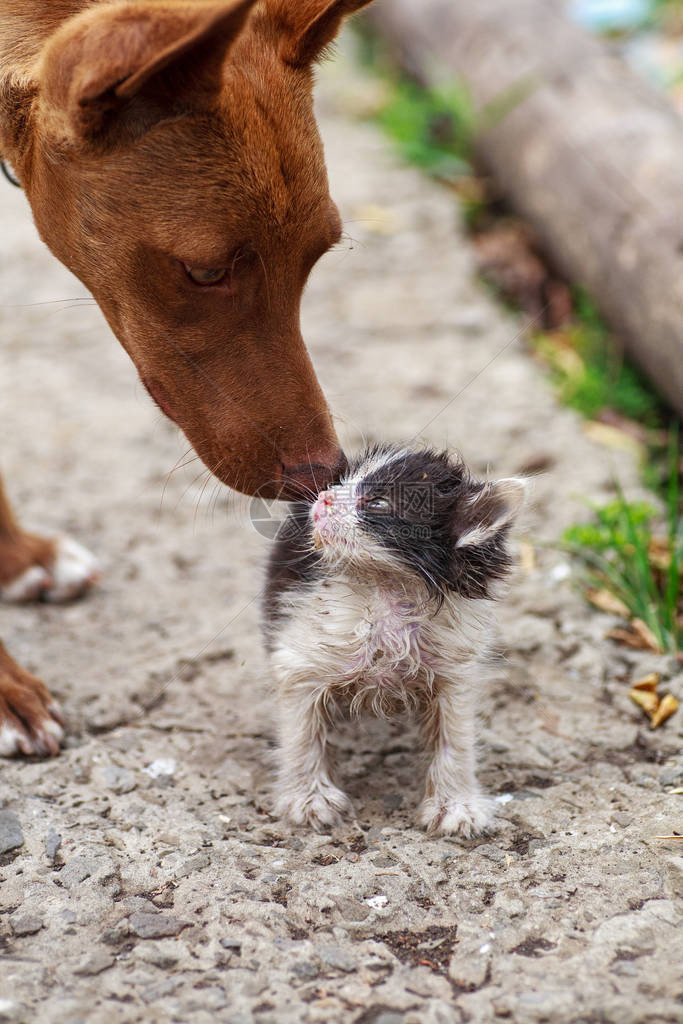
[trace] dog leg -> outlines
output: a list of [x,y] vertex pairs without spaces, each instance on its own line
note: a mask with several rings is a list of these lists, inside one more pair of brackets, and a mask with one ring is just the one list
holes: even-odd
[[324,712],[319,706],[313,689],[303,692],[299,688],[280,700],[280,742],[275,813],[295,824],[311,826],[319,831],[342,820],[342,815],[350,813],[352,809],[349,799],[334,783],[327,748],[328,721]]
[[58,754],[63,735],[63,719],[58,705],[42,682],[20,667],[0,642],[0,756],[9,757],[22,754],[45,756]]
[[458,833],[466,838],[486,830],[492,823],[495,805],[492,799],[483,795],[476,778],[476,725],[475,702],[478,691],[477,667],[473,666],[460,674],[457,680],[443,679],[436,680],[433,698],[424,716],[422,725],[425,741],[434,753],[427,775],[425,797],[419,811],[419,821],[430,834]]
[[14,516],[0,480],[0,600],[11,602],[27,602],[38,598],[53,602],[64,602],[80,596],[97,580],[99,573],[97,561],[92,554],[75,541],[67,537],[44,538],[22,531]]

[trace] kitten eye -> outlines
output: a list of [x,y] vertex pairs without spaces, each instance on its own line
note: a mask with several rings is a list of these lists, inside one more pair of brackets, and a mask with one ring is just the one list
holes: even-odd
[[366,510],[378,512],[386,512],[391,510],[391,504],[389,500],[385,498],[375,498],[369,500],[364,503],[364,507]]
[[214,269],[190,267],[186,264],[182,264],[189,278],[196,284],[200,286],[209,286],[221,283],[227,275],[227,268]]

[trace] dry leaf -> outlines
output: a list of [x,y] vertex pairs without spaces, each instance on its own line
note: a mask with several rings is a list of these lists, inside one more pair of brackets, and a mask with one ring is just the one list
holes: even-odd
[[651,728],[656,728],[669,718],[677,709],[679,705],[677,700],[672,694],[667,694],[660,700],[657,690],[660,679],[659,674],[652,672],[634,684],[629,691],[629,698],[647,713],[650,718]]
[[679,704],[676,698],[671,694],[667,694],[662,699],[657,709],[651,716],[651,728],[656,728],[672,715],[673,715],[678,708]]
[[585,364],[575,349],[561,345],[557,345],[552,352],[552,359],[557,368],[570,378],[579,377],[585,373]]
[[648,548],[648,554],[649,560],[653,567],[661,571],[667,571],[671,563],[671,547],[668,539],[660,537],[651,538]]
[[643,620],[637,618],[633,618],[630,624],[633,631],[640,637],[641,637],[646,648],[658,653],[662,653],[662,649],[657,639],[652,631]]
[[584,426],[584,433],[594,442],[611,449],[629,452],[639,459],[643,454],[643,446],[631,436],[612,426],[596,421],[589,421]]
[[683,835],[657,835],[652,838],[663,840],[683,840]]
[[660,703],[657,694],[652,692],[630,689],[629,696],[631,700],[645,711],[651,718],[656,713]]
[[642,679],[632,684],[631,690],[646,691],[656,692],[660,679],[659,673],[654,672],[649,674]]
[[[658,444],[665,448],[667,441],[667,435],[662,432],[651,431],[643,425],[620,414],[612,409],[606,408],[601,411],[597,417],[598,421],[611,426],[632,437],[641,443]],[[654,434],[658,435],[655,442]]]
[[591,604],[599,610],[604,612],[625,618],[629,618],[630,612],[627,606],[619,599],[607,589],[589,589],[586,594],[587,598]]
[[615,628],[607,633],[606,637],[629,646],[638,650],[646,650],[650,648],[645,644],[641,636],[624,629]]

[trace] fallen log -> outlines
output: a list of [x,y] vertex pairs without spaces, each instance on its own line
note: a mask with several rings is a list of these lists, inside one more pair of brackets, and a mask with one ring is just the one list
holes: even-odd
[[668,102],[634,74],[601,40],[591,37],[566,17],[562,0],[381,0],[368,14],[405,70],[425,85],[434,86],[456,78],[464,81],[478,110],[501,110],[501,114],[483,119],[476,143],[478,158],[512,206],[531,222],[555,264],[571,281],[584,284],[634,360],[678,413],[683,415],[683,120]]

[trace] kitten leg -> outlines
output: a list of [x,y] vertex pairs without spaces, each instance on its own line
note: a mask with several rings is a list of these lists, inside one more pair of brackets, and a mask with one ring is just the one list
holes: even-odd
[[483,795],[476,778],[476,725],[475,700],[478,690],[475,667],[463,672],[457,680],[443,679],[436,680],[433,696],[423,719],[423,735],[433,751],[433,757],[427,773],[425,797],[419,811],[419,821],[430,834],[456,833],[466,838],[484,832],[493,821],[495,805],[493,800]]
[[275,812],[295,824],[311,826],[320,832],[324,827],[339,823],[344,815],[353,811],[349,798],[334,784],[327,748],[328,720],[319,700],[319,690],[306,689],[303,693],[300,686],[280,698],[280,743]]

